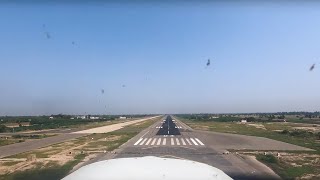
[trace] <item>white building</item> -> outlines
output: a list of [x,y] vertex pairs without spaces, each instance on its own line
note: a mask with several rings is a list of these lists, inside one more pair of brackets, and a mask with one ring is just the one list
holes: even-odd
[[210,119],[216,119],[220,117],[215,116],[211,116]]
[[128,119],[126,117],[122,116],[120,116],[119,119]]
[[80,116],[77,116],[77,119],[86,119],[86,116],[84,115]]
[[97,117],[91,116],[90,119],[92,120],[99,119],[99,117]]
[[243,119],[239,122],[243,123],[247,123],[247,120]]

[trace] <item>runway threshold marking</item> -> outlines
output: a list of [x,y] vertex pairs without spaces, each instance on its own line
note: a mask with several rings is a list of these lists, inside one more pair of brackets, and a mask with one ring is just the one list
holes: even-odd
[[134,145],[140,144],[138,143],[144,138],[140,138]]
[[179,139],[177,137],[176,139],[176,144],[179,145],[180,145]]
[[183,138],[181,138],[182,144],[185,145],[186,145],[186,144]]
[[197,142],[192,138],[189,139],[194,143],[192,144],[196,144],[194,145],[198,146]]
[[152,145],[154,145],[156,141],[156,138],[154,138],[151,144]]
[[162,145],[166,145],[166,139],[165,137],[162,143]]
[[146,137],[139,145],[143,145],[144,143],[147,139]]
[[186,139],[186,140],[190,146],[191,145],[192,145],[189,139]]
[[151,142],[152,138],[150,138],[146,143],[145,145],[147,145]]
[[197,138],[194,139],[201,145],[204,146],[204,144]]
[[[197,138],[193,137],[194,138],[181,138],[175,137],[177,138],[171,137],[173,138],[168,138],[168,141],[170,141],[169,145],[175,146],[173,145],[182,146],[180,145],[185,146],[191,145],[190,146],[194,145],[197,146],[202,145],[200,146],[205,146],[205,145],[202,141]],[[167,145],[166,143],[167,141],[167,138],[142,138],[138,139],[136,143],[134,143],[135,147],[137,145],[143,146],[142,145],[148,146],[149,145],[153,146],[154,145],[160,146],[158,145]]]

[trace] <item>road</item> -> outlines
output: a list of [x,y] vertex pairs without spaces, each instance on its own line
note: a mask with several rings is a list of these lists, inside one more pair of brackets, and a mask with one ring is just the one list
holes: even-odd
[[309,150],[309,149],[281,142],[265,138],[237,135],[232,135],[221,133],[214,133],[198,131],[193,130],[185,124],[175,118],[166,115],[166,118],[159,121],[143,131],[123,145],[119,149],[112,153],[99,155],[97,158],[85,163],[83,165],[98,161],[116,158],[149,156],[168,157],[193,160],[214,166],[222,170],[234,179],[279,179],[279,176],[266,166],[251,157],[244,157],[234,154],[222,154],[228,149],[246,149],[283,150]]
[[160,116],[157,116],[153,117],[149,117],[141,119],[115,124],[100,127],[91,129],[78,131],[74,130],[72,132],[68,130],[66,131],[67,133],[60,134],[55,136],[46,138],[19,143],[3,146],[0,147],[0,158],[1,158],[18,154],[30,151],[51,145],[59,143],[73,139],[88,135],[94,133],[106,133],[114,131],[122,128],[126,126],[144,121],[159,117]]

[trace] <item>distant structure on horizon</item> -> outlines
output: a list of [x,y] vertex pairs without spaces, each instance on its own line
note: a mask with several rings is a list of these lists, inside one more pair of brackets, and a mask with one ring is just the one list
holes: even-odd
[[243,123],[247,123],[247,120],[245,119],[243,119],[239,122]]

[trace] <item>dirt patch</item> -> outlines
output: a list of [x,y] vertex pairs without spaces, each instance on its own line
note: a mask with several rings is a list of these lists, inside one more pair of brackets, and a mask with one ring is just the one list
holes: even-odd
[[294,127],[294,129],[304,130],[308,131],[319,132],[320,131],[320,127]]
[[247,124],[248,126],[252,126],[256,128],[261,129],[267,130],[264,125],[260,124]]
[[279,173],[288,177],[285,178],[304,179],[319,179],[320,175],[320,155],[318,154],[300,153],[289,152],[269,151],[268,152],[262,151],[242,151],[240,152],[232,152],[234,153],[248,156],[253,155],[257,156],[258,155],[273,155],[277,160],[276,159],[277,162],[271,166],[274,169]]
[[135,120],[134,120],[126,122],[115,124],[99,127],[85,130],[81,131],[73,132],[74,133],[84,134],[101,133],[106,133],[118,130],[126,126],[131,125],[142,122],[148,120],[150,120],[161,116],[153,116],[155,117],[151,117]]
[[[16,171],[22,171],[39,167],[48,167],[51,165],[57,165],[61,166],[70,161],[74,160],[74,156],[85,152],[88,156],[82,161],[86,161],[96,156],[96,153],[101,153],[105,151],[109,142],[113,142],[121,139],[123,137],[120,135],[108,135],[99,134],[77,139],[50,146],[43,148],[27,153],[17,155],[16,158],[5,158],[1,159],[0,164],[0,175],[3,174],[12,173]],[[30,156],[34,157],[28,159]]]

